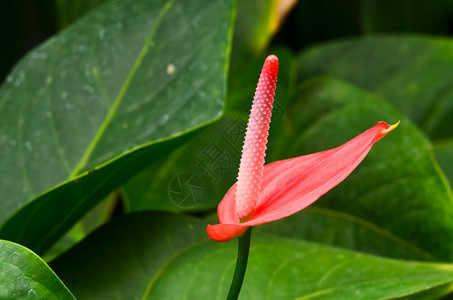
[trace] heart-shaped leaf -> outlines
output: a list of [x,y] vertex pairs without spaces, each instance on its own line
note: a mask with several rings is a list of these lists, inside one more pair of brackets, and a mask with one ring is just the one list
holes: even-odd
[[[24,244],[38,252],[43,252],[74,223],[108,193],[148,165],[180,144],[187,132],[213,121],[222,114],[228,58],[232,27],[233,1],[214,1],[202,0],[192,3],[174,0],[147,1],[115,0],[97,8],[72,26],[33,51],[18,64],[0,90],[0,155],[5,158],[0,163],[0,172],[4,175],[0,185],[0,221],[8,220],[0,230],[0,236]],[[11,217],[18,208],[22,209]],[[30,204],[20,208],[32,199]]]
[[4,240],[0,240],[0,299],[75,299],[71,293],[41,258],[28,249],[20,245]]
[[384,99],[391,103],[414,122],[429,136],[434,140],[452,137],[453,120],[451,116],[453,112],[453,75],[451,71],[453,64],[453,41],[449,39],[420,37],[398,36],[383,36],[378,37],[350,40],[332,43],[310,49],[300,55],[299,72],[300,76],[305,79],[317,75],[332,75],[351,82],[361,87],[379,94]]
[[[208,240],[205,231],[206,224],[197,219],[164,213],[149,213],[130,214],[119,220],[100,229],[80,244],[58,259],[53,266],[79,299],[222,299],[226,297],[234,269],[236,254],[236,242],[220,244]],[[388,299],[408,295],[453,281],[453,266],[448,264],[430,264],[386,259],[292,239],[263,237],[255,236],[252,241],[249,263],[240,299]]]

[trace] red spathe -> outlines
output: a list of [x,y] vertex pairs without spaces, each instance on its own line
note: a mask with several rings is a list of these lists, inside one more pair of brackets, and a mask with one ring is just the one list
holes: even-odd
[[264,177],[257,203],[252,216],[248,221],[241,223],[236,211],[235,200],[236,184],[232,186],[218,206],[219,225],[208,225],[207,232],[210,238],[219,242],[225,242],[243,233],[247,227],[275,221],[296,213],[310,205],[346,178],[366,156],[375,142],[384,136],[399,124],[389,125],[384,122],[381,122],[344,144],[336,148],[316,153],[279,161],[264,166]]

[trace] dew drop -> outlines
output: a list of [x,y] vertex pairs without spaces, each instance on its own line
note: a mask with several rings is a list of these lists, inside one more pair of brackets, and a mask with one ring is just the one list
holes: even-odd
[[28,298],[32,299],[36,299],[38,298],[35,290],[34,289],[30,289],[28,292]]
[[167,65],[166,71],[168,75],[171,75],[175,73],[176,69],[175,65],[170,63],[170,64]]
[[168,116],[170,115],[166,114],[161,118],[161,123],[164,123],[168,121],[170,117]]
[[18,262],[20,258],[20,254],[18,252],[14,251],[13,253],[8,256],[8,260],[12,263],[14,264],[18,263]]

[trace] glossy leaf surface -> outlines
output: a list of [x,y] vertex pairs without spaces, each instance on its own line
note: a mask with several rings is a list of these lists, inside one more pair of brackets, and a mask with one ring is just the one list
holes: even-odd
[[[58,273],[79,298],[112,299],[221,299],[225,298],[233,271],[236,253],[236,242],[218,244],[207,240],[204,223],[196,219],[164,213],[140,213],[127,216],[115,223],[102,228],[53,264]],[[249,265],[240,299],[387,299],[411,294],[433,287],[453,281],[453,266],[446,264],[431,264],[392,260],[285,238],[253,236]]]
[[453,76],[451,72],[453,57],[453,41],[443,38],[400,36],[381,36],[381,37],[347,40],[312,48],[300,55],[299,74],[302,79],[318,75],[331,75],[348,81],[358,86],[376,93],[394,105],[400,112],[404,113],[428,135],[435,140],[451,137],[453,105]]
[[0,298],[5,299],[75,299],[71,293],[41,258],[28,249],[20,245],[4,240],[0,240]]
[[[39,252],[44,251],[55,239],[108,193],[162,155],[169,152],[181,143],[181,137],[189,131],[213,121],[222,114],[224,94],[232,26],[233,1],[201,1],[189,4],[184,1],[142,1],[116,0],[100,6],[72,26],[33,51],[18,64],[0,90],[0,156],[9,158],[0,162],[0,172],[6,175],[1,182],[1,198],[0,221],[4,221],[19,208],[30,200],[36,198],[9,220],[0,231],[0,236],[23,243]],[[58,233],[51,237],[45,236],[50,231]],[[53,191],[49,189],[66,182]],[[32,228],[33,234],[28,234],[28,226]]]

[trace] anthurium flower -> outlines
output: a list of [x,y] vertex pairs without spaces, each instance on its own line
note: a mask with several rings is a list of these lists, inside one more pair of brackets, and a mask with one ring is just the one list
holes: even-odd
[[346,178],[358,165],[365,157],[375,143],[396,127],[399,123],[391,125],[381,122],[342,145],[333,149],[289,159],[273,162],[263,167],[269,126],[278,70],[278,58],[272,55],[265,60],[257,88],[249,119],[240,165],[237,183],[230,188],[218,207],[219,224],[207,226],[208,236],[215,241],[224,242],[243,233],[248,227],[270,222],[281,219],[300,211],[314,202]]

